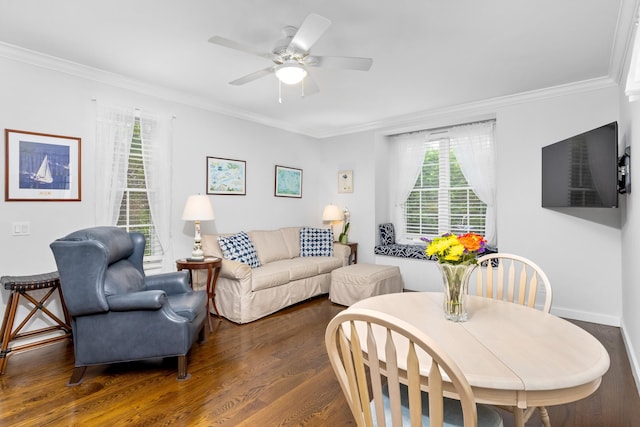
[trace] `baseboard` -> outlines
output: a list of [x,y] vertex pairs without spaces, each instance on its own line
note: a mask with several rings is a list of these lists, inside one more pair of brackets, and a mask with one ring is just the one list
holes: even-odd
[[625,326],[623,320],[621,328],[621,332],[629,360],[635,383],[640,396],[640,365],[636,355],[637,354],[632,345],[632,341],[627,335]]
[[569,309],[552,305],[551,314],[563,318],[588,322],[611,326],[620,327],[620,317],[606,314],[582,311]]

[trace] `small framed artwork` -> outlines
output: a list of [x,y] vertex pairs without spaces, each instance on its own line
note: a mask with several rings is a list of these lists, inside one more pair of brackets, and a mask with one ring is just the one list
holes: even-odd
[[302,169],[299,169],[276,165],[275,168],[275,197],[285,197],[302,198]]
[[246,161],[212,157],[207,157],[207,172],[206,193],[212,195],[246,195]]
[[81,201],[81,138],[5,129],[5,201]]
[[338,172],[338,193],[353,193],[353,170],[344,170]]

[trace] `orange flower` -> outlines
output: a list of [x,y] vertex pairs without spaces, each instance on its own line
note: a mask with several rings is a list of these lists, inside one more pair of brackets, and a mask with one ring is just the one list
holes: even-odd
[[477,251],[481,252],[481,249],[483,249],[486,243],[486,241],[483,236],[473,233],[468,233],[457,237],[458,241],[464,246],[467,251],[472,252]]

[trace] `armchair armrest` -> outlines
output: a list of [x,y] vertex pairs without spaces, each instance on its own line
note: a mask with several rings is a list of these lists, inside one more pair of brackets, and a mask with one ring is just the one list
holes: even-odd
[[349,264],[349,260],[351,253],[351,249],[349,246],[338,243],[334,243],[333,246],[334,251],[334,255],[333,256],[341,259],[344,266]]
[[159,310],[167,301],[167,296],[165,292],[160,290],[151,290],[147,291],[133,292],[128,293],[113,295],[107,297],[110,311],[124,311],[147,310]]
[[219,276],[234,280],[239,280],[244,279],[251,276],[251,267],[244,263],[223,259],[222,261],[222,265]]
[[191,292],[191,288],[189,284],[189,272],[184,270],[182,271],[145,276],[145,285],[147,290],[160,290],[165,292],[170,295],[188,292]]

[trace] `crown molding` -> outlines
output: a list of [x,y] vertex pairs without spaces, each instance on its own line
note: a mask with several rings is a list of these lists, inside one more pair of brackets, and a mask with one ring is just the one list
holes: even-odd
[[513,105],[567,95],[617,86],[617,82],[609,76],[587,80],[526,92],[474,102],[449,106],[430,110],[426,110],[401,116],[396,116],[355,126],[342,128],[332,132],[316,133],[315,138],[325,138],[339,136],[347,134],[370,131],[383,132],[387,131],[394,133],[400,129],[413,127],[416,123],[435,120],[447,116],[494,114],[497,109]]
[[604,88],[617,85],[617,80],[609,76],[552,87],[464,104],[455,105],[398,116],[356,125],[332,129],[311,129],[294,126],[289,122],[271,119],[251,112],[215,102],[201,96],[156,85],[149,84],[139,80],[87,66],[9,44],[0,42],[0,56],[16,61],[128,90],[142,94],[244,120],[319,139],[370,131],[382,131],[410,126],[414,123],[455,114],[473,114],[490,111],[510,105]]
[[204,97],[190,93],[147,83],[115,73],[109,72],[28,49],[6,43],[0,41],[0,56],[15,61],[97,82],[161,99],[185,105],[276,128],[295,133],[312,136],[314,132],[311,130],[293,126],[288,122],[271,119],[245,110],[239,109],[223,104],[214,102]]

